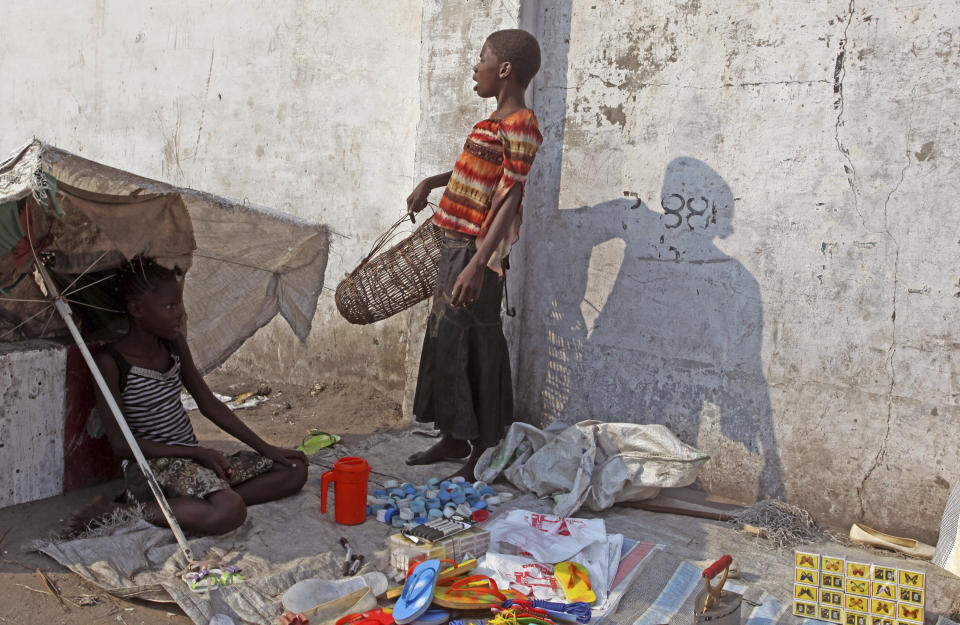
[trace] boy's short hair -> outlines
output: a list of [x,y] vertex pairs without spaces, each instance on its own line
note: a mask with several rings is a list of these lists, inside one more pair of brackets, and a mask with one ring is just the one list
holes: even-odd
[[512,68],[512,72],[523,87],[527,86],[539,70],[541,63],[541,53],[539,45],[534,36],[522,29],[507,29],[494,32],[487,38],[487,42],[500,63],[510,61]]

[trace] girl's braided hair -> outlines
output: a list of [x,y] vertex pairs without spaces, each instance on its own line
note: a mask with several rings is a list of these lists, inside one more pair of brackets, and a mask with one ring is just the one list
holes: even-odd
[[160,283],[169,280],[178,281],[185,274],[177,265],[171,270],[157,263],[153,257],[138,255],[122,264],[119,269],[116,285],[116,293],[122,303],[126,304],[130,299],[155,290]]

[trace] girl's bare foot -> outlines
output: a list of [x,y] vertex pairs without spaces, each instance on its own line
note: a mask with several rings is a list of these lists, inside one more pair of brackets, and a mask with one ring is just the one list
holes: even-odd
[[472,482],[476,479],[474,474],[477,462],[486,448],[484,447],[480,447],[475,444],[472,447],[470,454],[465,464],[456,472],[444,479],[450,480],[456,477],[463,477],[467,482]]
[[74,512],[67,520],[65,524],[65,536],[75,536],[80,534],[89,529],[95,528],[107,517],[115,511],[127,505],[111,501],[101,496],[97,496],[90,503]]
[[456,439],[444,433],[442,439],[425,451],[414,453],[407,458],[406,464],[411,465],[423,465],[432,464],[444,460],[456,460],[461,459],[467,456],[471,453],[471,447],[468,442]]

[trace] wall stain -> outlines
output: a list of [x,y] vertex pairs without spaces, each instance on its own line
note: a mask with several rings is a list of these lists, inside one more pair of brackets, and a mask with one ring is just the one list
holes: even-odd
[[930,141],[924,144],[921,148],[919,152],[915,152],[914,155],[916,157],[917,161],[922,162],[933,158],[933,152],[934,142]]
[[[626,117],[622,103],[615,107],[601,106],[600,108],[603,115],[611,125],[619,125],[622,129],[625,125]],[[601,124],[598,119],[597,125],[599,128]]]
[[678,11],[691,15],[695,15],[699,13],[701,9],[701,0],[685,0],[677,3],[676,7]]
[[615,86],[622,91],[633,92],[643,88],[647,82],[670,64],[678,61],[680,54],[676,34],[670,30],[670,20],[668,17],[662,26],[650,25],[641,26],[634,31],[624,34],[628,42],[625,49],[613,59],[615,67],[625,73],[624,80]]

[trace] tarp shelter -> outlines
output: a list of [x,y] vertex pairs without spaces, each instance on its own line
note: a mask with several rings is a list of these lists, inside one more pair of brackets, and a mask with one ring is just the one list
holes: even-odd
[[[214,368],[279,312],[300,340],[308,336],[322,286],[329,248],[328,228],[243,202],[163,183],[90,161],[35,139],[0,163],[0,341],[56,336],[67,331],[48,303],[34,272],[33,253],[38,253],[53,277],[67,286],[83,271],[89,276],[105,275],[125,259],[140,253],[155,256],[163,264],[188,269],[184,297],[189,320],[190,345],[197,363],[203,372]],[[107,314],[110,307],[90,298],[96,287],[68,298],[77,313]],[[75,289],[92,282],[87,276]]]
[[[309,332],[327,261],[328,241],[327,230],[201,192],[174,187],[92,162],[34,140],[0,164],[0,285],[0,312],[11,327],[2,333],[3,338],[21,331],[24,337],[38,338],[60,329],[50,325],[54,309],[74,339],[187,561],[195,560],[186,539],[114,397],[98,369],[75,320],[77,307],[90,311],[79,316],[86,329],[107,329],[125,321],[122,305],[109,285],[116,279],[116,268],[125,260],[140,255],[155,257],[161,264],[186,270],[193,264],[184,288],[184,301],[190,322],[192,351],[202,371],[219,364],[247,338],[280,312],[303,341]],[[52,308],[38,329],[27,325],[48,310]]]

